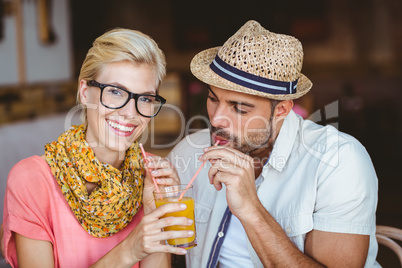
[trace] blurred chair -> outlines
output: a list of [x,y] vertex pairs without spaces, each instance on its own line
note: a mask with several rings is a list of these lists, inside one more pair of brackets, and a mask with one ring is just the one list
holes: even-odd
[[376,230],[376,237],[379,244],[387,247],[390,249],[397,255],[402,267],[402,247],[396,242],[394,240],[402,241],[402,229],[396,228],[394,227],[377,225]]

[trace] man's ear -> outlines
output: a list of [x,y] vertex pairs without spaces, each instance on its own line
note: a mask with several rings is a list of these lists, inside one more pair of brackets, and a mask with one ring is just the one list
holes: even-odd
[[88,92],[88,88],[87,81],[83,79],[81,79],[79,85],[79,91],[81,104],[86,105],[87,105],[88,101],[88,95],[87,97]]
[[285,101],[280,101],[276,106],[274,112],[274,116],[276,120],[283,120],[289,114],[292,109],[294,104],[292,100],[283,100]]

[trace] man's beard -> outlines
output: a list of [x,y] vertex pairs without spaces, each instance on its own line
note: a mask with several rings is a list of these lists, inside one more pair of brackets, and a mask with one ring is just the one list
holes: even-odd
[[[268,128],[251,131],[247,131],[243,140],[237,136],[229,133],[221,128],[216,128],[211,125],[210,129],[211,135],[214,134],[230,142],[230,147],[240,151],[245,154],[252,155],[267,149],[271,150],[273,145],[273,131],[272,118],[271,118],[267,127]],[[212,138],[211,141],[213,143]]]

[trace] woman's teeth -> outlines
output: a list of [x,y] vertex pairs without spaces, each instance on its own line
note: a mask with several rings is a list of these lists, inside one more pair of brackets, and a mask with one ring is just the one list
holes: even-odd
[[129,132],[133,131],[134,127],[129,127],[121,125],[111,121],[107,121],[110,126],[121,131],[128,132]]

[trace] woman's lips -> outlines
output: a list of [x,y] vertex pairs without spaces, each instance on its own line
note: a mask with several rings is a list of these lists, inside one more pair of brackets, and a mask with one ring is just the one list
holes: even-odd
[[112,131],[118,135],[126,137],[130,136],[133,133],[136,128],[136,126],[132,124],[123,123],[115,121],[110,120],[106,120],[109,126],[112,130]]

